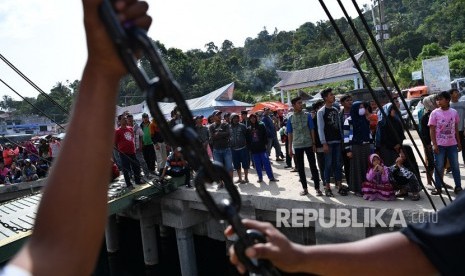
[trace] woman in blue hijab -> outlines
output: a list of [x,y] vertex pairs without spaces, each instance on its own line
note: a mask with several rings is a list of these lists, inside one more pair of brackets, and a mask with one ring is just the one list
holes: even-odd
[[344,143],[345,153],[350,160],[350,172],[349,189],[354,192],[355,195],[362,196],[361,189],[362,184],[365,180],[366,174],[368,167],[368,157],[373,151],[373,146],[369,120],[370,112],[369,104],[359,101],[353,103],[350,112],[350,116],[345,121],[343,126],[344,138]]

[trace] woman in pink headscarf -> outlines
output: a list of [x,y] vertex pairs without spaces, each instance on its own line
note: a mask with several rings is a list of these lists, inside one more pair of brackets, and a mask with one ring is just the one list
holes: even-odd
[[378,199],[386,201],[395,199],[395,192],[392,185],[389,181],[389,174],[388,167],[384,166],[384,165],[380,157],[376,154],[371,154],[369,157],[369,169],[366,175],[366,181],[362,183],[362,188],[363,198],[370,201]]

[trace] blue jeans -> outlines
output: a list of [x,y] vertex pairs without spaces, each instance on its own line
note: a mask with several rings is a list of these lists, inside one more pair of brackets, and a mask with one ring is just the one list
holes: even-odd
[[456,144],[452,146],[438,146],[439,152],[438,154],[434,154],[435,164],[436,164],[434,173],[435,179],[435,185],[437,189],[443,188],[443,183],[442,178],[444,167],[445,158],[449,159],[450,166],[452,170],[453,180],[454,178],[455,187],[461,187],[461,180],[458,159],[458,148]]
[[333,170],[336,183],[338,183],[342,181],[342,160],[341,162],[342,157],[341,156],[342,152],[341,147],[341,143],[337,142],[339,143],[334,143],[328,144],[329,152],[324,154],[325,165],[324,172],[324,183],[329,185],[330,181],[331,172]]
[[228,172],[232,172],[233,171],[232,162],[232,155],[230,147],[225,149],[213,149],[212,154],[213,152],[213,160],[214,160],[221,163]]

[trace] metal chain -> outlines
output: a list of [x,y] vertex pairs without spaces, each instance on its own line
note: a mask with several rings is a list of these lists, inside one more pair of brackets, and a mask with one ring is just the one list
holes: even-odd
[[[147,104],[151,114],[155,119],[166,141],[173,146],[181,146],[183,155],[193,169],[198,172],[194,180],[197,193],[215,219],[228,221],[236,232],[238,238],[234,246],[238,257],[250,272],[266,275],[280,275],[269,261],[261,260],[253,261],[246,257],[245,249],[253,244],[266,241],[264,234],[254,230],[247,229],[242,223],[239,214],[241,206],[241,200],[240,195],[229,174],[221,164],[211,161],[200,140],[195,128],[193,117],[181,92],[178,85],[160,55],[158,50],[144,30],[134,27],[128,22],[122,26],[116,16],[110,0],[104,0],[100,8],[100,15],[109,33],[124,64],[142,91],[146,92]],[[171,128],[159,106],[158,102],[174,102],[184,122]],[[214,183],[223,183],[231,199],[217,203],[206,189],[206,183]],[[156,78],[149,79],[145,71],[137,65],[136,53],[142,50],[148,60]]]
[[[0,225],[14,232],[27,232],[33,230],[33,227],[27,228],[13,226],[7,223],[0,220]],[[13,200],[7,201],[1,204],[0,205],[1,206],[7,204],[11,202],[20,200],[21,199],[36,195],[41,193],[40,191],[38,192],[30,193],[30,194],[20,197],[16,198]]]

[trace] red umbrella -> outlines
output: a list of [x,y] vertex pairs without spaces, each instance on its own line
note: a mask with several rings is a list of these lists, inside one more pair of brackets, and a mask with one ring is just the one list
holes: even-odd
[[254,113],[259,111],[263,111],[264,108],[270,108],[271,111],[286,110],[288,109],[288,105],[280,102],[262,102],[258,103],[252,108],[251,113]]

